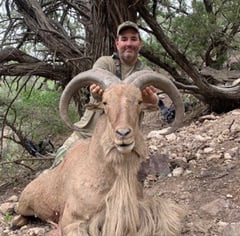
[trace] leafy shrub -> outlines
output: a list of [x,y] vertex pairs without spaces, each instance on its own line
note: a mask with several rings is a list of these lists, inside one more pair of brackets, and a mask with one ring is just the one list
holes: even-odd
[[[18,129],[19,127],[26,137],[32,140],[36,143],[48,136],[53,137],[53,141],[57,141],[57,137],[60,136],[66,135],[66,139],[71,132],[71,130],[69,130],[61,119],[59,113],[59,100],[61,95],[61,91],[38,89],[36,85],[34,88],[28,87],[23,91],[19,94],[17,98],[12,105],[8,113],[7,118],[9,122],[14,122],[14,126]],[[7,110],[7,107],[18,92],[15,89],[10,92],[8,86],[2,86],[0,89],[0,106],[1,114],[5,114]],[[79,116],[77,112],[75,106],[71,105],[69,111],[70,109],[70,118],[74,122],[79,120]]]

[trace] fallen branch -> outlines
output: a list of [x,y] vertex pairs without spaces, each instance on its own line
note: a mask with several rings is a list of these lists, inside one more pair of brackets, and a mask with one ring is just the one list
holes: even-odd
[[50,160],[50,161],[54,160],[54,157],[45,157],[47,158],[41,157],[43,158],[35,158],[29,159],[31,158],[26,158],[10,161],[6,161],[0,162],[0,165],[15,163],[16,164],[21,164],[22,161],[39,161],[48,160],[46,161]]

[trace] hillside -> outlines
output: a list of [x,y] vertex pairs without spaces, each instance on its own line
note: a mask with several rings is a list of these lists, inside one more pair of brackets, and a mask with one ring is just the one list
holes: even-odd
[[[214,115],[214,114],[203,116],[178,130],[176,133],[165,136],[159,135],[157,131],[152,131],[148,134],[146,139],[151,157],[150,162],[150,172],[144,182],[145,190],[146,194],[160,196],[164,198],[169,198],[181,204],[186,210],[186,216],[183,223],[183,230],[181,235],[186,236],[212,236],[216,235],[229,236],[240,236],[240,226],[240,118],[240,109],[221,115]],[[45,235],[49,228],[48,226],[35,223],[16,231],[9,230],[7,225],[4,221],[5,217],[2,215],[0,218],[0,236],[23,235]],[[0,203],[6,203],[8,197],[15,193],[7,188],[5,192],[1,192]],[[145,132],[153,127],[157,127],[154,122],[145,121]],[[19,196],[19,190],[17,187],[15,194]]]

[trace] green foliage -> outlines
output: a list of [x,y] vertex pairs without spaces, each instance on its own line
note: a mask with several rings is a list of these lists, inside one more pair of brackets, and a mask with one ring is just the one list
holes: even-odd
[[[34,89],[31,93],[31,95],[29,91],[25,91],[21,93],[19,98],[20,98],[19,102],[21,102],[24,106],[26,108],[33,106],[34,107],[38,107],[39,110],[51,108],[49,109],[53,109],[56,113],[56,111],[58,108],[58,106],[57,105],[60,98],[60,93],[57,91],[38,90]],[[20,103],[19,106],[21,105]]]
[[12,221],[13,217],[10,213],[6,213],[4,216],[4,220],[6,223],[10,223]]
[[[182,51],[186,53],[190,59],[197,61],[203,56],[209,45],[213,44],[217,47],[214,51],[216,56],[220,55],[218,59],[220,64],[221,64],[226,60],[226,56],[220,54],[218,50],[218,43],[220,41],[229,43],[229,49],[231,46],[230,42],[227,37],[231,37],[230,33],[230,29],[233,22],[239,19],[239,5],[238,1],[224,1],[224,2],[215,0],[217,1],[212,1],[213,5],[213,12],[207,12],[204,5],[202,1],[192,1],[192,13],[188,15],[183,15],[175,18],[173,23],[172,32],[172,39]],[[222,47],[222,43],[219,46]]]
[[[37,87],[36,85],[33,89],[29,87],[24,91],[19,94],[8,113],[7,118],[8,121],[11,122],[15,121],[13,125],[17,128],[20,128],[24,135],[36,143],[48,136],[55,138],[56,136],[67,135],[71,132],[66,126],[59,116],[59,102],[61,91],[48,90],[42,89],[36,89]],[[0,101],[4,101],[5,104],[10,104],[10,102],[16,95],[17,91],[12,91],[10,94],[7,87],[3,86],[4,87],[0,87]],[[71,120],[75,121],[79,121],[79,116],[74,105],[71,105],[69,111]],[[3,112],[2,114],[5,114],[7,107],[6,105],[0,107]],[[16,153],[15,148],[11,147],[12,152]],[[11,153],[9,157],[10,159]]]
[[[216,0],[210,1],[211,5],[211,11],[206,9],[203,1],[195,0],[190,1],[183,1],[179,2],[169,1],[162,1],[159,3],[155,13],[158,21],[165,33],[176,46],[180,52],[186,55],[189,60],[196,65],[200,65],[204,63],[206,54],[210,48],[211,57],[220,67],[227,60],[227,56],[231,53],[231,50],[239,48],[239,40],[240,40],[233,28],[238,26],[240,17],[240,10],[239,1],[235,0],[226,1]],[[144,39],[146,38],[146,46],[151,48],[154,55],[157,56],[166,63],[174,65],[174,61],[168,58],[159,44],[154,37],[147,35]],[[149,11],[151,12],[152,1],[149,1]]]

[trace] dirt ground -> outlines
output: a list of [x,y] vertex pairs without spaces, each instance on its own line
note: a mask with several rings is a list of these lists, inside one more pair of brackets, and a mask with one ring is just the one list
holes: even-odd
[[185,207],[187,213],[184,224],[182,235],[209,235],[240,236],[240,118],[240,110],[235,110],[226,114],[217,116],[212,114],[200,117],[197,121],[190,123],[190,125],[184,127],[174,134],[163,137],[159,136],[156,132],[151,132],[148,136],[149,147],[159,150],[160,154],[165,152],[169,160],[170,170],[174,168],[180,172],[172,171],[172,176],[161,176],[156,179],[153,178],[153,183],[145,190],[149,194],[156,194],[165,198],[170,198],[174,200]]
[[[186,216],[183,221],[183,227],[181,235],[186,236],[240,236],[240,118],[240,109],[221,115],[216,115],[212,114],[203,116],[187,124],[176,132],[166,136],[159,135],[157,129],[161,127],[159,120],[159,114],[151,114],[145,121],[144,130],[150,154],[159,161],[151,163],[150,172],[144,182],[145,190],[146,194],[158,196],[171,199],[184,207],[186,211]],[[36,223],[19,230],[11,231],[6,221],[6,216],[0,216],[0,235],[45,235],[49,228],[46,224],[42,225]],[[8,188],[0,192],[0,204],[4,204],[13,193],[18,196],[22,187],[15,187],[14,189]]]

